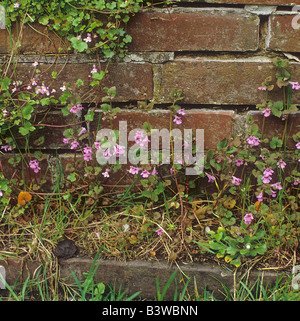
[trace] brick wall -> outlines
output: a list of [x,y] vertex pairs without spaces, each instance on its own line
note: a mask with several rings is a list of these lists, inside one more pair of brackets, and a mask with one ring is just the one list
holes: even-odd
[[[146,10],[137,14],[126,26],[128,33],[134,38],[129,48],[129,54],[122,60],[117,60],[109,64],[108,75],[103,82],[103,86],[116,86],[117,92],[116,103],[119,103],[123,110],[118,119],[127,120],[138,126],[143,123],[145,116],[137,111],[126,111],[140,99],[139,92],[146,88],[148,92],[148,98],[155,101],[155,112],[152,117],[154,124],[161,128],[165,127],[168,120],[165,109],[170,100],[169,96],[172,89],[183,89],[184,98],[180,105],[188,111],[185,120],[191,128],[200,128],[205,130],[205,148],[214,148],[218,141],[234,132],[239,133],[245,125],[246,116],[251,114],[260,122],[262,117],[255,109],[256,104],[261,103],[265,94],[257,90],[265,78],[271,74],[275,79],[275,69],[272,63],[274,57],[286,57],[290,59],[293,71],[293,79],[300,81],[300,28],[296,29],[292,28],[292,20],[298,17],[293,5],[300,4],[300,0],[208,0],[204,1],[183,1],[171,10],[159,8]],[[82,94],[88,89],[89,75],[93,65],[98,63],[96,56],[74,53],[66,55],[68,44],[67,40],[59,38],[43,26],[34,24],[32,28],[25,26],[21,38],[20,56],[17,71],[18,78],[26,79],[33,69],[32,63],[37,58],[40,63],[39,68],[50,76],[53,69],[61,74],[52,84],[52,88],[59,90],[63,83],[75,81],[80,77],[86,83],[81,90]],[[61,117],[58,111],[52,111],[45,118],[44,123],[57,126],[42,128],[45,141],[37,147],[33,142],[31,147],[48,150],[50,159],[51,150],[61,149],[60,157],[65,162],[72,158],[59,139],[65,128],[59,125],[68,125],[68,118]],[[270,117],[265,133],[270,137],[281,134],[284,129],[275,117]],[[10,52],[10,40],[6,30],[0,30],[0,54],[2,58]],[[291,128],[296,132],[300,124],[299,113],[295,113],[291,119]],[[85,96],[86,113],[90,102],[94,100],[95,96]],[[293,97],[295,104],[300,104],[300,90]],[[273,91],[269,99],[279,98],[279,91]],[[95,132],[97,118],[88,129]],[[17,41],[17,32],[13,29],[13,42]],[[102,70],[106,67],[106,61],[101,61]],[[100,97],[103,91],[94,93]],[[63,48],[57,56],[59,46]],[[37,117],[44,116],[42,111]]]

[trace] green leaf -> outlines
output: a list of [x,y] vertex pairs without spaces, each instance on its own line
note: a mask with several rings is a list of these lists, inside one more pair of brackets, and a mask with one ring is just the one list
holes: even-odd
[[270,143],[270,146],[272,149],[281,148],[283,144],[282,140],[276,137],[273,137]]
[[68,179],[72,182],[76,181],[76,177],[74,173],[71,173],[71,174],[67,176],[67,180]]
[[29,132],[29,130],[23,127],[20,127],[19,130],[20,134],[24,136],[26,136]]
[[84,85],[84,84],[83,80],[79,79],[77,81],[77,85],[80,86]]
[[49,22],[49,16],[43,16],[39,18],[38,21],[39,23],[43,25],[47,25]]
[[84,116],[86,121],[93,121],[94,117],[94,111],[90,111],[89,113]]
[[77,37],[72,37],[70,40],[74,49],[79,50],[77,51],[82,52],[88,48],[88,47],[87,43],[81,40],[82,39],[77,39]]
[[31,115],[34,109],[31,105],[27,104],[22,110],[22,115],[24,119],[29,120],[31,117]]
[[105,72],[101,70],[99,74],[98,72],[93,73],[92,77],[93,79],[102,80],[105,75]]

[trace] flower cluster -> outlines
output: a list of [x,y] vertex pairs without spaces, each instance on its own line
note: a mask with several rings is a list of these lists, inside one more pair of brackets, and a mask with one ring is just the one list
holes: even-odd
[[251,147],[256,146],[257,146],[261,143],[260,142],[259,138],[258,138],[254,136],[251,136],[247,138],[247,142]]
[[[182,124],[182,118],[180,117],[181,116],[175,115],[173,121],[175,123],[179,125],[180,124]],[[180,115],[184,115],[186,114],[183,108],[180,109],[176,112]]]
[[39,164],[37,160],[36,159],[29,162],[30,169],[31,168],[33,169],[35,173],[38,173],[41,169],[39,166]]

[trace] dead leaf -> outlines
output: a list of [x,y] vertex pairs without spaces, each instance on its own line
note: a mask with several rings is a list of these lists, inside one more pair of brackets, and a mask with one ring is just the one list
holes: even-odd
[[151,249],[149,252],[152,257],[155,257],[156,256],[156,252],[155,251],[151,251]]
[[230,210],[230,209],[234,208],[234,207],[236,204],[236,200],[230,197],[228,197],[228,199],[227,197],[223,203],[223,205],[225,208]]
[[172,260],[176,260],[178,256],[178,254],[172,250],[169,255],[169,259]]
[[23,205],[23,206],[27,203],[25,202],[29,202],[32,198],[31,194],[30,194],[27,192],[20,192],[18,196],[18,204]]

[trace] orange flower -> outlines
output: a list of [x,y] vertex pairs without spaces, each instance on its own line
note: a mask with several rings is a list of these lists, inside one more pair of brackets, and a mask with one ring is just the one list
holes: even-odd
[[32,199],[32,196],[27,192],[20,192],[18,198],[18,204],[23,205],[24,205]]

